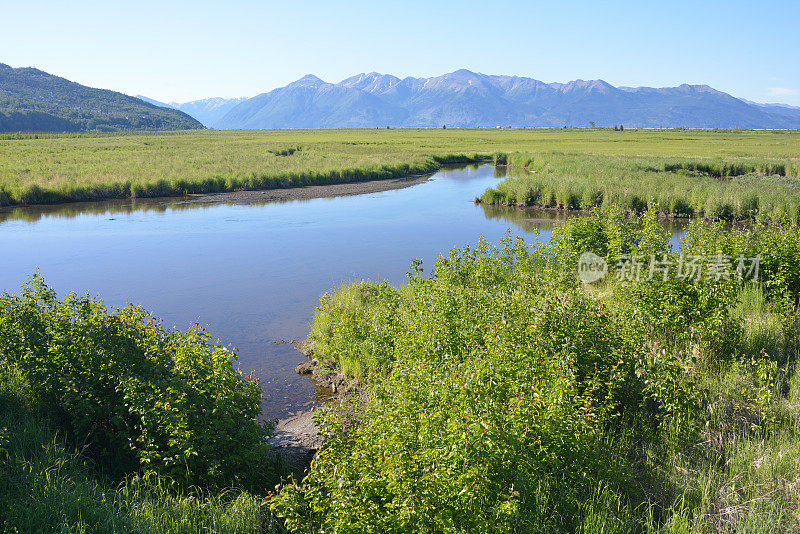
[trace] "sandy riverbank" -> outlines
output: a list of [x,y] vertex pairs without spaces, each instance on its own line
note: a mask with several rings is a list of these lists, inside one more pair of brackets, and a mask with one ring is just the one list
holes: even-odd
[[229,203],[242,204],[275,202],[297,200],[309,200],[317,198],[327,198],[358,195],[402,189],[423,183],[429,176],[425,175],[406,178],[396,178],[381,180],[374,180],[324,185],[313,185],[276,189],[188,195],[182,202],[197,203]]

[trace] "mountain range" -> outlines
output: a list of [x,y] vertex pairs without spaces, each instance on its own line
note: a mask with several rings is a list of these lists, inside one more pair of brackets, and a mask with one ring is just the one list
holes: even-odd
[[286,86],[249,98],[211,98],[182,103],[162,103],[143,96],[135,97],[108,90],[91,88],[33,68],[14,68],[0,63],[0,132],[31,131],[102,131],[199,129],[204,126],[221,129],[395,127],[462,127],[525,126],[530,127],[595,126],[726,128],[800,128],[800,108],[781,104],[761,104],[740,99],[705,85],[683,85],[668,88],[616,87],[602,80],[577,80],[566,83],[547,83],[526,77],[486,75],[463,69],[433,78],[404,78],[372,72],[356,75],[334,84],[310,74]]
[[247,100],[247,98],[222,98],[218,97],[195,100],[183,103],[175,102],[164,103],[152,99],[142,95],[137,95],[137,98],[158,106],[171,108],[179,110],[193,117],[207,127],[211,127],[214,125],[235,106]]
[[116,131],[139,130],[177,130],[203,128],[202,124],[187,114],[173,109],[166,109],[114,91],[90,88],[33,68],[16,68],[0,63],[0,132],[35,131]]
[[789,106],[752,104],[705,85],[683,85],[668,88],[632,87],[615,87],[602,80],[577,80],[566,83],[547,83],[526,77],[486,75],[462,69],[442,76],[427,78],[401,78],[375,72],[353,76],[335,84],[326,82],[313,75],[308,75],[286,86],[256,96],[238,104],[211,126],[218,128],[327,128],[353,127],[530,126],[609,126],[619,124],[630,127],[761,128],[800,128],[800,110]]

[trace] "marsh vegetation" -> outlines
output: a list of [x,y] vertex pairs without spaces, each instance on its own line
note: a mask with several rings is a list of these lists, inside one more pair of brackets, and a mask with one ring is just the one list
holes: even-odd
[[490,188],[477,199],[481,202],[517,206],[530,206],[566,210],[587,210],[606,205],[615,205],[639,211],[650,208],[664,215],[688,218],[697,215],[712,219],[734,220],[755,218],[758,214],[778,218],[785,217],[795,221],[800,220],[800,162],[799,158],[729,157],[688,155],[684,158],[645,156],[636,157],[596,154],[501,153],[494,156],[496,164],[511,166],[513,176],[494,188]]
[[[643,204],[663,185],[667,192],[656,196],[664,208],[672,209],[671,200],[684,202],[696,210],[707,211],[706,200],[721,192],[720,202],[740,201],[747,193],[769,184],[775,195],[798,196],[793,186],[798,172],[799,133],[792,131],[745,131],[629,130],[537,129],[531,130],[451,129],[215,131],[127,134],[8,135],[0,137],[0,205],[32,204],[115,198],[147,197],[282,187],[387,178],[432,172],[445,163],[484,161],[499,151],[511,155],[513,165],[523,157],[545,176],[532,176],[499,189],[500,195],[490,200],[511,204],[531,202],[529,191],[553,189],[556,202],[567,206],[597,204],[590,197],[599,190],[605,197],[637,198]],[[698,169],[752,169],[758,170],[723,182],[704,176],[685,176],[677,172],[696,173]],[[778,179],[759,175],[766,170],[784,172]]]

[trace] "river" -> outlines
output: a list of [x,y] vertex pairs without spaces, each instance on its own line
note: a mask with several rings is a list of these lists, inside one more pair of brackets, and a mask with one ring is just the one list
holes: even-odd
[[[473,199],[505,177],[505,172],[486,165],[444,169],[408,188],[364,195],[259,204],[214,203],[210,204],[187,203],[181,198],[98,202],[0,210],[0,289],[14,293],[38,268],[46,283],[62,295],[71,291],[101,296],[108,305],[120,307],[130,302],[144,306],[171,326],[185,328],[196,321],[208,326],[214,336],[240,350],[238,364],[246,374],[253,370],[265,391],[264,416],[273,420],[308,406],[321,394],[307,377],[295,375],[294,368],[302,358],[290,345],[275,342],[304,338],[320,295],[352,280],[365,279],[404,283],[411,258],[421,258],[427,273],[439,254],[447,254],[452,247],[476,243],[481,236],[497,244],[509,229],[515,235],[529,236],[538,230],[542,241],[548,240],[554,219],[564,219],[564,214],[475,205]],[[674,230],[673,242],[680,237],[680,230]]]

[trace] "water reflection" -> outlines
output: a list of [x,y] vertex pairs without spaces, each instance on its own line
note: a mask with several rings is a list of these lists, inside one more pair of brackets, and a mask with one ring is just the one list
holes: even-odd
[[554,223],[562,222],[571,217],[580,216],[581,214],[561,211],[532,208],[511,208],[504,206],[500,206],[481,204],[485,217],[490,220],[504,221],[512,224],[522,231],[532,233],[536,231],[551,229]]

